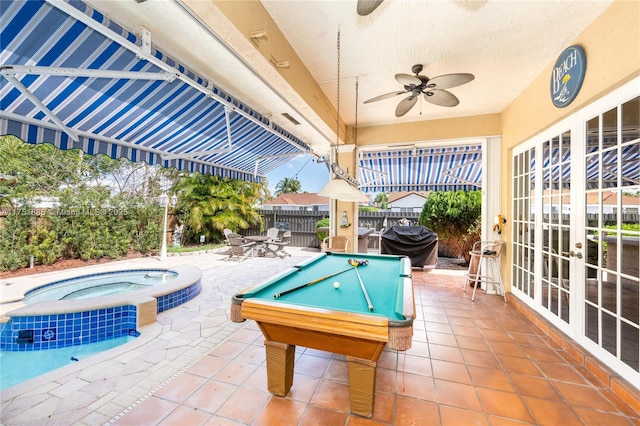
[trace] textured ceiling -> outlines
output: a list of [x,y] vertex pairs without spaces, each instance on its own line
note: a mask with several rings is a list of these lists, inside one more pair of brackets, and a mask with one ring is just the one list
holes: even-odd
[[[355,117],[355,78],[359,81],[358,125],[362,126],[485,114],[500,112],[546,67],[599,15],[610,5],[611,1],[541,1],[449,0],[427,1],[385,0],[374,12],[363,18],[356,14],[356,1],[266,1],[262,3],[334,105],[336,97],[337,55],[337,31],[341,32],[341,90],[340,99],[341,115],[347,123],[353,124]],[[394,78],[395,73],[411,73],[411,66],[418,63],[424,65],[423,75],[430,77],[451,73],[473,73],[476,79],[465,85],[450,89],[460,100],[460,105],[452,108],[436,106],[421,100],[402,118],[395,117],[395,106],[407,95],[368,104],[362,102],[377,95],[404,89]]]

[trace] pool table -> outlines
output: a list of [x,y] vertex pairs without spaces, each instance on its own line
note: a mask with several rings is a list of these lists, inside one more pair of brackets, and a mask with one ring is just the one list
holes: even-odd
[[[295,345],[345,355],[349,364],[350,412],[367,417],[373,416],[375,388],[376,364],[386,344],[394,350],[406,350],[411,347],[415,309],[410,259],[404,256],[339,253],[326,252],[314,257],[257,286],[232,296],[231,321],[239,322],[249,319],[255,320],[265,338],[268,385],[269,392],[285,397],[293,383]],[[349,264],[349,259],[366,260],[368,264],[356,267],[372,306],[368,303],[354,267]],[[340,274],[277,297],[277,294],[330,275],[336,272]],[[337,280],[340,286],[333,286]]]

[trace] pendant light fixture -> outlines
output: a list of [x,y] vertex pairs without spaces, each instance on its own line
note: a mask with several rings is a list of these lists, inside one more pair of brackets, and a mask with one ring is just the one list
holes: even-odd
[[[338,159],[339,155],[338,148],[339,144],[340,116],[340,31],[338,28],[337,43],[337,104],[336,108],[337,112],[336,125],[336,144],[332,147],[335,163],[332,163],[331,170],[334,176],[317,195],[319,195],[343,201],[358,202],[364,202],[368,201],[368,197],[362,192],[357,189],[357,181],[341,168],[340,168]],[[357,104],[356,106],[356,115],[357,113]]]

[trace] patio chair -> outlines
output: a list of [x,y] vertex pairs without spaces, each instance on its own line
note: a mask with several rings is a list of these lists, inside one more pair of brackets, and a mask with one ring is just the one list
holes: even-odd
[[291,231],[284,232],[281,240],[277,241],[272,241],[267,243],[267,248],[268,252],[272,253],[278,257],[292,256],[291,254],[285,251],[284,248],[290,244],[291,235]]
[[225,255],[230,255],[231,253],[230,245],[229,243],[228,236],[229,234],[233,234],[233,231],[227,228],[226,227],[223,231],[225,242],[227,245],[227,250],[223,251],[222,253],[222,251],[218,254]]
[[[493,285],[497,292],[503,296],[505,303],[507,300],[505,290],[501,275],[500,264],[500,255],[505,243],[501,241],[478,241],[474,244],[470,254],[471,258],[469,263],[469,267],[464,285],[464,293],[469,285],[473,286],[472,302],[474,301],[477,288],[483,283]],[[486,266],[487,271],[482,270]]]
[[229,244],[229,257],[225,260],[230,260],[235,257],[242,261],[246,259],[250,254],[253,258],[253,250],[256,243],[254,242],[247,242],[238,234],[232,233],[226,236]]
[[322,251],[327,252],[325,251],[336,252],[347,252],[348,242],[349,244],[349,238],[344,236],[331,236],[325,238],[322,243]]
[[279,241],[279,231],[277,228],[273,227],[271,228],[269,228],[266,233],[266,236],[269,237],[269,241]]

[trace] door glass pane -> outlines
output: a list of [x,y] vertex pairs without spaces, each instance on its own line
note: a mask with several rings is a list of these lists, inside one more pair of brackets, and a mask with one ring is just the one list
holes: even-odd
[[608,313],[603,311],[602,314],[602,347],[609,352],[615,356],[617,355],[617,322],[616,317]]
[[599,171],[601,176],[602,188],[616,188],[618,179],[617,174],[619,165],[618,162],[619,161],[617,148],[610,148],[601,152],[602,158]]
[[637,354],[640,352],[640,334],[636,326],[626,323],[621,323],[621,360],[626,364],[636,371],[639,371],[640,366]]
[[595,117],[586,123],[586,154],[588,155],[600,151],[599,142],[599,128],[600,130],[599,121],[599,117]]
[[634,186],[638,186],[640,183],[640,141],[635,141],[622,145],[620,159],[621,157],[620,166],[622,168],[621,181],[621,186],[625,187]]
[[623,136],[622,141],[627,142],[631,140],[636,140],[640,139],[640,97],[636,97],[636,98],[627,102],[622,105],[622,122]]
[[600,188],[599,172],[600,168],[599,161],[600,163],[600,158],[598,153],[586,156],[586,190],[596,189]]
[[600,305],[599,296],[598,271],[596,268],[587,268],[587,277],[588,277],[585,281],[585,299],[590,302],[596,305]]
[[603,274],[603,281],[601,286],[602,304],[601,303],[602,308],[606,310],[615,314],[618,312],[617,305],[618,282],[618,278],[617,274],[605,271]]
[[551,156],[550,160],[552,165],[558,164],[560,160],[560,146],[559,142],[560,138],[558,137],[554,137],[550,142],[550,151]]
[[605,150],[611,147],[616,147],[618,143],[618,135],[617,116],[618,108],[613,108],[603,114],[603,125],[601,130],[603,135],[602,145],[602,149]]
[[594,306],[586,303],[585,308],[585,336],[597,344],[600,344],[599,337],[599,310]]

